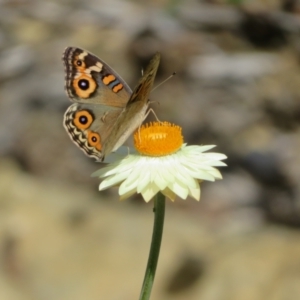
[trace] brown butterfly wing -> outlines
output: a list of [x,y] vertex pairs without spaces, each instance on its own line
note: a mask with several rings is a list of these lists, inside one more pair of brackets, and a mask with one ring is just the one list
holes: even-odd
[[104,152],[104,156],[111,152],[115,150],[122,145],[133,131],[139,127],[144,120],[149,104],[149,96],[152,89],[155,78],[159,64],[160,60],[160,54],[156,53],[149,63],[142,77],[133,92],[125,108],[120,115],[115,123],[105,147]]

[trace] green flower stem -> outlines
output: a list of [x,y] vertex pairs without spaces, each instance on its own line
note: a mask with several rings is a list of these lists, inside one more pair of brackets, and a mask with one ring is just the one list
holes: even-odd
[[154,210],[153,208],[154,216],[154,224],[151,244],[149,256],[142,288],[139,300],[146,300],[150,299],[151,292],[155,276],[156,269],[159,256],[162,237],[163,231],[164,220],[165,208],[165,198],[160,192],[155,196],[154,203]]

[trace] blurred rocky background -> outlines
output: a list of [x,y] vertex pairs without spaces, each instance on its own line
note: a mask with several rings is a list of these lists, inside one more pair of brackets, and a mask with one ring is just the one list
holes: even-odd
[[64,92],[64,73],[61,57],[65,46],[77,46],[91,51],[107,62],[133,87],[140,76],[141,70],[157,50],[163,54],[156,84],[160,83],[176,70],[178,74],[151,93],[152,106],[160,119],[177,123],[182,126],[186,142],[190,144],[217,144],[216,151],[228,154],[228,167],[221,169],[224,179],[215,183],[203,183],[200,203],[193,200],[168,202],[163,243],[152,298],[158,300],[295,300],[300,299],[300,23],[300,0],[202,0],[136,1],[106,0],[76,1],[0,0],[0,300],[81,300],[85,299],[130,300],[138,298],[144,274],[152,230],[152,203],[145,204],[139,196],[124,202],[119,202],[116,190],[98,192],[99,181],[89,175],[100,166],[84,155],[70,140],[62,125],[63,115],[70,102]]

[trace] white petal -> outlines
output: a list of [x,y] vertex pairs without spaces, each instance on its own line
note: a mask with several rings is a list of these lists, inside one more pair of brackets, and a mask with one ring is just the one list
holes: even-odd
[[141,177],[140,175],[139,180],[137,184],[137,192],[140,193],[141,193],[141,191],[145,189],[145,188],[150,182],[150,177],[151,179],[150,173],[148,169],[144,169],[142,170],[141,171]]
[[171,165],[172,167],[171,163],[168,162],[167,159],[165,159],[160,169],[160,173],[162,177],[165,181],[166,182],[171,182],[175,181],[175,177]]
[[150,175],[151,173],[151,179],[150,177],[151,182],[155,182],[158,174],[162,173],[161,172],[165,167],[165,161],[164,157],[151,157],[153,158],[148,158],[147,165],[149,169]]
[[205,152],[217,146],[215,145],[208,145],[202,146],[193,145],[189,146],[186,146],[184,150],[189,153],[192,153],[197,154]]
[[180,184],[179,182],[175,181],[174,183],[170,183],[168,186],[168,188],[169,188],[176,194],[181,198],[184,199],[186,199],[188,195],[188,191],[189,192],[187,187]]
[[136,182],[132,182],[130,183],[126,180],[122,182],[119,187],[119,193],[120,195],[125,194],[130,191],[135,190],[136,192]]
[[200,187],[197,189],[190,189],[189,192],[189,196],[193,198],[198,201],[200,200],[201,191]]
[[209,173],[213,176],[218,179],[222,179],[222,176],[218,169],[212,169],[214,170],[210,170]]
[[199,169],[197,170],[194,169],[190,166],[186,166],[187,169],[189,174],[194,178],[199,179],[211,181],[214,181],[214,177],[207,172],[207,171]]
[[148,185],[147,185],[143,191],[141,191],[141,193],[145,201],[148,202],[159,192],[159,188],[153,183]]
[[109,165],[105,167],[103,167],[100,169],[91,174],[91,177],[102,177],[104,173],[105,174],[108,171],[114,169],[115,165]]
[[157,171],[159,171],[159,170],[162,166],[156,164],[155,158],[154,157],[152,164],[151,161],[147,162],[147,165],[148,171],[150,174],[150,181],[151,183],[154,182]]
[[[167,181],[163,178],[161,170],[160,169],[158,173],[157,171],[155,178],[154,176],[154,183],[161,189],[159,190],[164,190],[167,186],[168,185],[168,181]],[[163,167],[162,165],[161,169]]]
[[168,188],[165,189],[161,191],[163,195],[166,195],[164,196],[168,198],[172,201],[175,201],[176,197],[176,195],[173,191]]
[[113,164],[111,168],[106,171],[102,176],[107,176],[124,172],[128,171],[128,169],[130,169],[138,162],[138,158],[135,156],[131,155],[129,156],[128,156],[122,160],[117,164],[118,163]]
[[124,180],[125,179],[126,179],[130,172],[130,170],[126,171],[128,172],[124,172],[108,177],[102,181],[99,187],[99,190],[102,190],[107,188],[111,186],[114,186],[118,184]]
[[176,165],[174,169],[176,176],[176,180],[182,182],[182,184],[188,186],[188,187],[192,187],[196,188],[197,187],[196,182],[192,176],[191,176],[189,171],[186,167],[182,166],[180,166]]
[[215,177],[208,172],[204,171],[200,171],[199,169],[198,174],[198,175],[193,178],[195,178],[203,180],[212,181],[212,182],[215,181]]
[[133,182],[136,186],[138,181],[138,180],[141,175],[141,171],[140,168],[136,167],[135,167],[131,169],[129,174],[125,181],[127,186],[132,185]]

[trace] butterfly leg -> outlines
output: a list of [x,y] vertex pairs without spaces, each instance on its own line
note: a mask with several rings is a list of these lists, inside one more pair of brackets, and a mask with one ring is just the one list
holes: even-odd
[[143,121],[147,118],[150,113],[152,113],[156,119],[157,121],[161,123],[161,121],[160,121],[152,108],[149,108],[149,109],[146,113],[144,117]]

